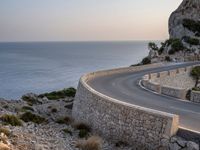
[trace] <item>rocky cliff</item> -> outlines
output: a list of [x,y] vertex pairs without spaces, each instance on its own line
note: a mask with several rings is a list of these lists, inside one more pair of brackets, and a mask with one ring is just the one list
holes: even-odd
[[183,1],[176,11],[174,11],[171,15],[169,21],[169,30],[170,38],[177,38],[181,39],[186,36],[188,36],[194,38],[199,38],[200,36],[200,0],[183,0]]

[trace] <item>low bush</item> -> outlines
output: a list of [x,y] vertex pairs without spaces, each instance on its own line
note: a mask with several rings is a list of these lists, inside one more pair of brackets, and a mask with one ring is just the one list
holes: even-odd
[[171,44],[172,49],[177,52],[178,51],[180,51],[184,49],[183,43],[182,43],[180,39],[173,39],[172,43]]
[[128,146],[128,143],[123,141],[117,141],[119,142],[115,143],[115,146],[118,147],[123,147]]
[[10,136],[10,131],[6,128],[0,127],[0,133],[4,133],[6,136]]
[[192,45],[199,45],[200,43],[200,41],[198,39],[189,37],[188,36],[184,36],[186,37],[183,37],[184,41],[189,44]]
[[171,55],[175,54],[177,52],[172,49],[168,51],[168,54]]
[[83,138],[88,137],[89,133],[88,131],[84,129],[80,129],[79,132],[79,134],[78,134],[80,138]]
[[170,62],[171,60],[172,59],[168,56],[165,56],[165,61],[166,61]]
[[3,105],[3,108],[8,109],[10,107],[7,105]]
[[70,130],[67,128],[66,128],[62,130],[63,132],[70,135],[71,137],[73,135],[71,130]]
[[33,106],[31,105],[37,104],[41,104],[43,103],[38,100],[36,95],[33,96],[29,95],[23,95],[21,99],[24,101],[26,101],[28,105]]
[[81,140],[77,142],[76,143],[76,147],[82,150],[101,150],[102,148],[102,140],[101,138],[96,136],[93,136],[91,137],[86,140]]
[[200,87],[195,87],[191,89],[194,91],[200,91]]
[[55,113],[59,111],[55,108],[52,108],[51,111],[53,113]]
[[197,34],[196,35],[196,36],[200,35],[200,21],[196,21],[191,19],[183,19],[183,26],[189,30]]
[[91,130],[90,126],[84,123],[76,123],[73,125],[75,129],[80,130],[85,130],[89,132],[91,131]]
[[34,109],[32,107],[28,106],[23,106],[21,110],[24,111],[30,111],[34,112]]
[[195,88],[198,88],[198,86],[200,78],[200,66],[195,66],[194,69],[193,67],[191,71],[190,74],[194,79],[195,81]]
[[73,107],[73,103],[69,104],[68,104],[64,106],[64,107],[68,109],[72,109]]
[[144,65],[149,64],[151,64],[151,62],[150,58],[146,57],[144,58],[143,59],[141,63]]
[[6,114],[2,116],[1,115],[0,119],[4,124],[9,125],[7,124],[14,126],[22,126],[22,122],[21,121],[17,116],[13,115]]
[[56,119],[56,123],[60,124],[64,124],[68,125],[73,122],[73,119],[71,117],[67,116],[63,117],[62,117],[57,120]]
[[186,99],[189,100],[190,100],[191,95],[191,91],[193,90],[188,90],[186,94]]
[[75,97],[76,91],[76,89],[72,87],[58,91],[54,91],[49,93],[42,94],[37,97],[41,97],[40,98],[46,97],[50,100],[57,100],[67,97]]
[[34,114],[30,112],[24,112],[26,113],[22,114],[20,118],[25,122],[31,122],[39,124],[43,123],[45,120],[46,119],[38,115]]

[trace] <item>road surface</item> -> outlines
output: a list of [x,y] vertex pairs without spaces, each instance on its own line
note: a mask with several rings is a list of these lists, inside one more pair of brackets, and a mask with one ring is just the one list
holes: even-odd
[[116,74],[104,77],[100,77],[96,78],[95,79],[88,82],[89,85],[94,89],[99,92],[103,94],[121,101],[153,109],[165,112],[176,114],[180,116],[180,127],[200,132],[200,104],[198,104],[186,101],[177,100],[176,98],[168,97],[163,95],[159,95],[152,92],[150,92],[144,89],[139,86],[139,81],[141,80],[142,76],[148,73],[158,72],[163,71],[189,66],[193,64],[200,64],[200,62],[196,62],[194,63],[171,64],[165,66],[152,69],[147,69],[142,71],[131,73],[131,72]]

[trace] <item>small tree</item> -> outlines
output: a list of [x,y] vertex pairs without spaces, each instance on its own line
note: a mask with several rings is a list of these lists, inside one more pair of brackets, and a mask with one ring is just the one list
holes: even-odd
[[158,51],[159,49],[157,45],[153,42],[150,42],[148,45],[149,50],[151,50]]
[[143,58],[143,59],[141,63],[144,65],[151,64],[151,59],[147,57]]
[[197,66],[193,68],[191,72],[191,76],[194,78],[196,82],[195,83],[195,87],[197,87],[199,82],[200,76],[200,66]]

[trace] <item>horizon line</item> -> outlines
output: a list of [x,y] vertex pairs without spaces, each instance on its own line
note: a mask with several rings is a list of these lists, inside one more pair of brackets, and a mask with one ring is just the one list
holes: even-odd
[[59,42],[61,43],[68,42],[137,42],[152,41],[159,41],[157,42],[161,41],[165,41],[163,39],[159,39],[155,40],[157,39],[150,40],[146,39],[144,40],[75,40],[61,41],[63,40],[57,41],[59,40],[51,41],[52,40],[47,41],[43,40],[45,41],[0,41],[0,43],[46,43],[53,42],[51,43],[55,42]]

